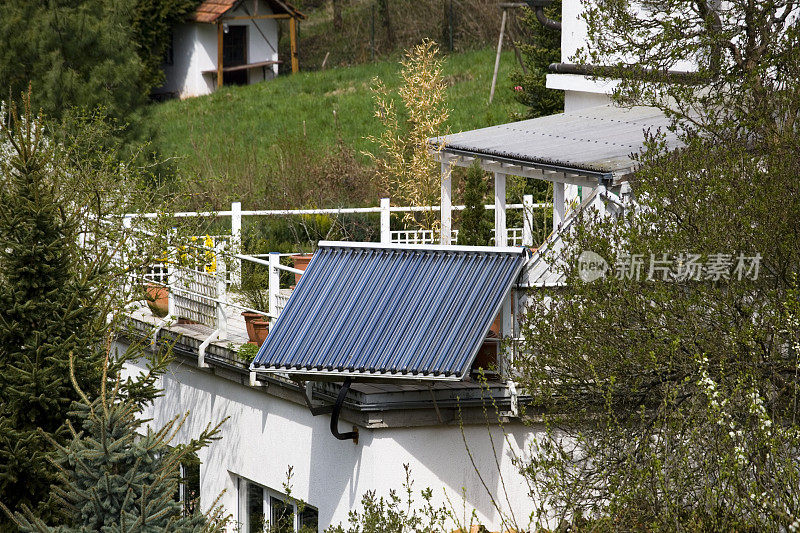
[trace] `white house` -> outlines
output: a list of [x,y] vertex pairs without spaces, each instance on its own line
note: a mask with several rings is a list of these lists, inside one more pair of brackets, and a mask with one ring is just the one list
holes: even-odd
[[204,0],[187,21],[174,28],[171,37],[172,41],[165,58],[165,83],[153,93],[157,95],[170,95],[182,98],[204,95],[213,92],[215,88],[225,84],[249,84],[271,79],[277,75],[279,62],[278,51],[279,32],[278,21],[284,19],[289,20],[292,72],[298,71],[296,37],[297,21],[305,17],[289,3],[278,0]]
[[[548,76],[548,86],[566,91],[566,113],[431,139],[433,156],[442,162],[441,243],[418,246],[391,242],[387,202],[381,243],[323,243],[292,293],[280,286],[279,257],[231,258],[231,269],[242,259],[270,266],[270,279],[269,334],[251,367],[237,359],[236,348],[244,339],[238,302],[225,298],[224,276],[218,273],[199,285],[181,285],[179,272],[173,273],[170,316],[194,319],[195,325],[159,320],[145,307],[131,313],[132,332],[118,340],[118,347],[154,335],[156,343],[173,342],[177,359],[161,383],[165,393],[146,414],[156,426],[189,409],[192,415],[178,437],[188,440],[209,422],[229,417],[219,440],[200,452],[200,506],[205,509],[217,500],[246,531],[257,531],[263,521],[289,520],[295,530],[304,525],[319,529],[345,521],[366,491],[375,490],[381,497],[402,487],[409,464],[416,489],[433,488],[434,503],[475,511],[476,520],[492,531],[526,526],[537,503],[515,467],[517,458],[525,459],[541,427],[519,420],[519,405],[528,399],[518,391],[507,365],[516,348],[498,354],[497,336],[514,341],[528,289],[561,283],[548,264],[544,252],[557,245],[580,209],[613,211],[622,207],[626,180],[635,168],[631,155],[643,145],[645,129],[666,125],[665,116],[650,108],[617,109],[609,105],[610,84],[593,81],[580,74],[562,73]],[[494,175],[495,248],[453,246],[450,170],[454,165],[469,166],[476,161]],[[523,232],[523,245],[537,248],[509,247],[505,182],[507,174],[553,182],[553,234],[543,243],[531,243],[530,232]],[[586,37],[579,18],[580,0],[563,0],[563,62]],[[214,69],[213,26],[208,26],[210,48],[199,71]],[[477,383],[478,368],[488,369],[487,359],[496,362],[485,387]],[[241,214],[238,208],[215,216],[232,216],[233,239],[237,238]],[[307,503],[303,510],[286,497],[287,469],[291,468],[291,495]],[[213,88],[212,74],[201,75],[203,91]],[[226,18],[216,18],[217,28],[223,34]]]

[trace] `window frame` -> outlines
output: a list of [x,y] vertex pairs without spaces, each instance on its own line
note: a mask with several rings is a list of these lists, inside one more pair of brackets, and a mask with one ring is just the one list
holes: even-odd
[[[242,533],[249,533],[250,529],[249,497],[250,485],[254,485],[262,490],[262,515],[271,522],[273,510],[272,499],[275,499],[286,505],[290,506],[293,514],[292,522],[293,532],[298,533],[302,527],[301,520],[301,514],[298,508],[298,500],[280,492],[244,477],[237,475],[238,507],[238,530]],[[305,502],[302,502],[303,510],[310,509],[316,512],[317,516],[317,526],[316,531],[319,533],[318,508]]]

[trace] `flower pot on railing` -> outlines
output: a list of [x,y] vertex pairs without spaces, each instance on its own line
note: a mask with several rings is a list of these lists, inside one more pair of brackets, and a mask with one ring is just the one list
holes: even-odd
[[[313,256],[313,254],[298,254],[290,256],[293,262],[294,268],[304,271],[307,267],[309,263]],[[295,284],[299,283],[302,274],[295,273]]]
[[146,287],[146,301],[153,314],[159,317],[164,317],[167,315],[169,308],[169,291],[167,287],[149,282]]

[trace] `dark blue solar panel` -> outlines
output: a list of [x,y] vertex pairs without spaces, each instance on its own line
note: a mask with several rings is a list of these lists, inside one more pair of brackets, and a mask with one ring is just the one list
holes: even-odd
[[377,244],[322,242],[253,362],[255,370],[296,372],[306,374],[360,375],[415,378],[460,379],[465,375],[526,258],[526,249],[440,246],[382,246]]

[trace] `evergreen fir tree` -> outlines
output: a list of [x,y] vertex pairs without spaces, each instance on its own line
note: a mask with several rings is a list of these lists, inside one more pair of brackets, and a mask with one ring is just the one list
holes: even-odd
[[[106,317],[99,311],[97,281],[103,268],[95,262],[88,271],[81,267],[87,264],[80,255],[75,211],[58,204],[57,199],[63,171],[51,145],[41,134],[39,123],[33,119],[28,105],[26,116],[2,132],[0,164],[0,318],[0,500],[14,510],[26,505],[46,517],[50,515],[53,507],[44,503],[55,475],[46,458],[53,452],[49,440],[64,443],[69,438],[65,423],[72,403],[79,398],[69,379],[69,353],[82,354],[75,362],[77,379],[89,397],[96,396],[102,362],[102,337]],[[0,513],[0,529],[10,527]]]
[[[71,440],[65,447],[48,436],[48,442],[57,449],[56,464],[59,484],[53,488],[53,499],[61,504],[67,515],[67,524],[51,527],[25,507],[13,517],[23,531],[77,533],[101,531],[105,533],[188,532],[217,531],[226,525],[219,508],[213,508],[206,514],[198,513],[184,514],[184,508],[175,498],[179,481],[179,467],[181,462],[193,456],[196,451],[217,438],[221,423],[214,427],[209,424],[198,438],[183,446],[170,447],[169,443],[189,415],[174,418],[160,430],[144,429],[141,414],[142,404],[127,396],[120,380],[108,384],[104,371],[100,395],[92,401],[87,397],[73,378],[75,388],[82,400],[74,404],[74,414],[80,422],[79,431],[68,422]],[[140,380],[150,381],[164,371],[165,366],[159,364]]]
[[458,239],[459,245],[485,246],[489,245],[491,236],[491,225],[488,219],[485,207],[485,200],[486,182],[483,171],[477,163],[470,166],[466,174],[464,196],[465,208],[461,216],[461,226]]
[[[520,48],[527,72],[515,71],[511,77],[511,81],[516,88],[515,97],[519,102],[528,107],[527,118],[532,118],[554,114],[563,110],[564,100],[564,92],[546,88],[546,77],[549,72],[549,64],[561,62],[561,32],[545,27],[538,21],[534,12],[524,7],[520,22],[524,32],[520,44]],[[562,0],[555,0],[543,9],[546,16],[551,19],[561,21]]]

